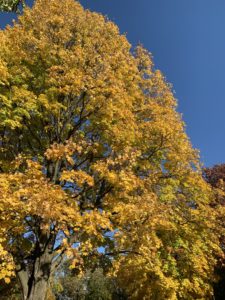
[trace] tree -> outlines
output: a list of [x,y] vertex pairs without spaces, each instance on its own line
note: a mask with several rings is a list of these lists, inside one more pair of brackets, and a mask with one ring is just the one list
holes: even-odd
[[80,300],[100,300],[98,299],[107,300],[115,299],[126,300],[125,296],[123,296],[122,292],[118,287],[115,279],[107,277],[102,268],[97,268],[94,270],[87,270],[81,277],[77,277],[72,270],[69,269],[67,265],[63,265],[60,270],[56,275],[52,285],[57,300],[63,299]]
[[203,176],[208,183],[212,186],[213,190],[212,200],[210,204],[213,207],[217,214],[217,233],[219,237],[220,241],[220,246],[223,251],[218,258],[216,269],[216,273],[219,277],[219,281],[214,284],[214,294],[216,300],[221,300],[225,298],[225,164],[219,164],[221,165],[216,165],[210,168],[205,168],[203,171]]
[[23,0],[0,0],[0,11],[11,12],[18,12],[19,10],[19,6],[21,6],[21,4],[24,8],[25,4],[25,1]]
[[[209,188],[201,176],[197,152],[193,150],[184,130],[184,125],[176,109],[176,102],[170,88],[160,71],[154,69],[151,57],[140,45],[133,54],[130,45],[115,25],[99,14],[84,10],[79,3],[70,0],[38,0],[32,9],[26,8],[16,24],[0,32],[0,141],[1,145],[0,160],[0,188],[1,192],[0,209],[0,278],[8,282],[14,273],[20,281],[24,300],[44,300],[50,277],[64,258],[70,259],[72,267],[82,272],[85,260],[91,261],[101,255],[111,256],[116,276],[125,287],[131,299],[194,299],[208,297],[212,292],[213,269],[215,261],[213,254],[219,250],[217,238],[213,235],[214,223],[213,210],[207,205]],[[103,254],[99,252],[99,248],[104,249]]]

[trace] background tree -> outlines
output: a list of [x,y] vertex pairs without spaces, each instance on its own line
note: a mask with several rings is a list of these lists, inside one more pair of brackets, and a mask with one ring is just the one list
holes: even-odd
[[223,252],[218,258],[218,262],[216,268],[216,272],[220,279],[214,286],[214,291],[215,299],[221,300],[225,298],[225,164],[219,164],[221,165],[216,165],[210,168],[205,168],[203,171],[203,176],[208,183],[212,186],[213,190],[213,196],[212,200],[211,205],[217,213],[217,222],[218,226],[217,229],[217,233],[220,238],[220,245]]
[[154,69],[151,57],[142,47],[137,47],[135,53],[131,53],[131,46],[115,25],[100,15],[83,9],[78,3],[71,0],[38,0],[32,9],[26,8],[16,24],[0,32],[0,141],[1,145],[0,160],[0,188],[1,192],[0,211],[0,278],[8,282],[14,273],[20,281],[24,299],[44,300],[51,275],[65,257],[71,260],[71,267],[81,272],[87,260],[91,261],[100,256],[99,247],[103,249],[104,255],[113,257],[114,275],[125,288],[130,299],[203,299],[212,296],[213,267],[215,263],[214,252],[219,250],[217,238],[214,234],[214,211],[208,204],[209,188],[201,176],[197,152],[193,150],[184,130],[184,125],[176,109],[176,102],[170,88],[160,71]]
[[70,269],[69,270],[68,264],[64,263],[58,271],[53,282],[52,286],[57,300],[63,299],[80,300],[100,300],[98,299],[106,300],[112,300],[110,299],[119,300],[123,300],[127,299],[123,292],[118,286],[115,278],[111,278],[107,277],[102,268],[97,268],[94,270],[86,270],[82,277],[77,277],[77,273]]

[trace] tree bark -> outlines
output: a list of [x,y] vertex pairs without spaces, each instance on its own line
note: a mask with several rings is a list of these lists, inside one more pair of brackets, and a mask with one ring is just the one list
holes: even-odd
[[45,300],[48,287],[48,281],[42,278],[41,280],[35,281],[33,285],[29,295],[28,294],[26,298],[23,299],[28,300]]
[[50,255],[47,251],[38,257],[30,264],[29,269],[26,265],[26,269],[21,270],[17,274],[19,278],[21,285],[23,296],[23,300],[45,300],[46,295],[48,287],[49,279],[51,271],[52,259],[52,255]]

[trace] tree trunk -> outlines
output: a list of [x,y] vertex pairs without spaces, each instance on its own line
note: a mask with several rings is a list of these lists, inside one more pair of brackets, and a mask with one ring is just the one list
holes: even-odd
[[31,290],[30,289],[30,294],[25,298],[23,299],[28,300],[45,300],[47,292],[48,286],[48,281],[47,281],[44,279],[40,279],[39,281],[35,282],[34,283]]
[[29,266],[29,269],[26,265],[26,269],[20,270],[17,274],[19,278],[21,285],[23,296],[23,300],[45,300],[46,295],[48,287],[49,277],[50,277],[51,269],[52,256],[47,253],[47,251],[35,259]]

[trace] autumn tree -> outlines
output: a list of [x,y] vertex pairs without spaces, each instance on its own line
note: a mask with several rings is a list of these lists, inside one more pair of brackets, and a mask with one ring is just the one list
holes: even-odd
[[216,232],[219,237],[221,249],[224,250],[218,258],[216,268],[216,273],[219,278],[218,282],[214,283],[214,294],[216,300],[221,300],[225,298],[225,164],[219,164],[221,165],[216,165],[210,168],[204,168],[203,172],[203,176],[206,181],[212,186],[213,190],[212,200],[210,204],[217,213],[217,230]]
[[[81,273],[86,260],[91,261],[102,254],[112,257],[114,275],[126,289],[129,299],[205,299],[212,294],[213,269],[215,262],[213,253],[219,251],[218,242],[214,233],[214,212],[208,204],[209,187],[201,176],[197,152],[193,150],[184,130],[184,125],[176,109],[176,102],[170,88],[160,71],[154,69],[151,57],[141,46],[133,53],[125,35],[120,35],[117,27],[101,15],[83,9],[80,4],[71,0],[37,0],[32,9],[25,8],[24,13],[14,25],[0,32],[0,177],[0,278],[8,282],[14,274],[19,279],[24,300],[44,300],[50,277],[65,257],[71,261],[71,266]],[[99,247],[105,251],[99,254]]]

